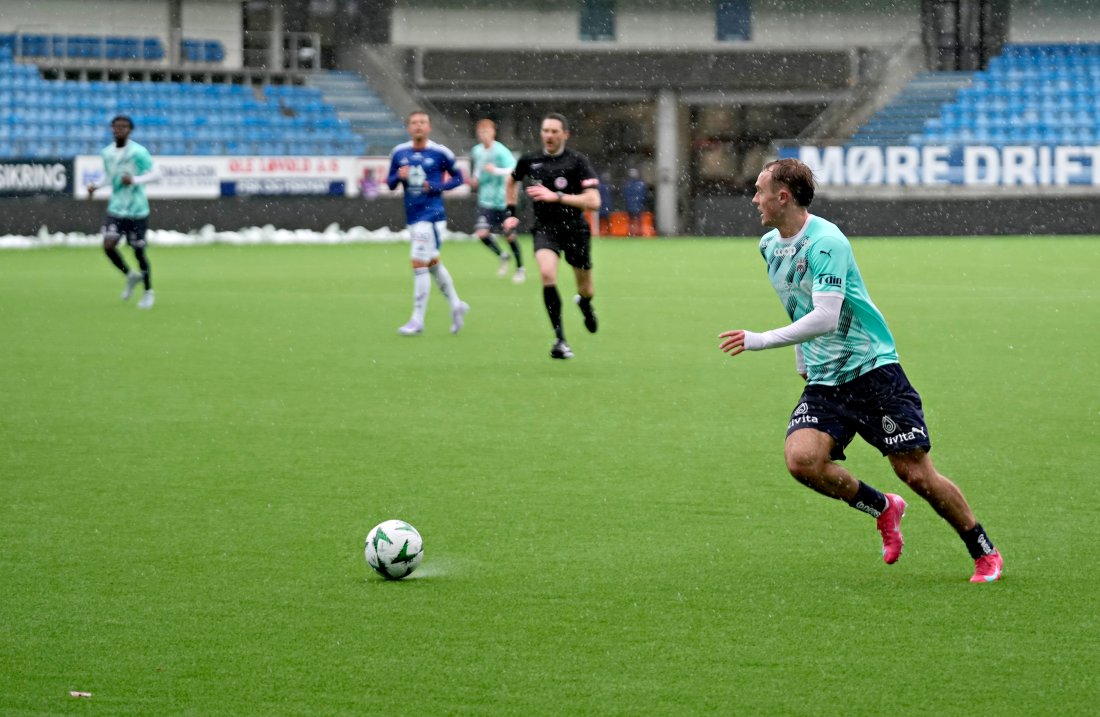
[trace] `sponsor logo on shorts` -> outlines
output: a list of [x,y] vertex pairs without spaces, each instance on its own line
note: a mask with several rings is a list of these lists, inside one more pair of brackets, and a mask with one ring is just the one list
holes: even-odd
[[916,440],[919,435],[921,438],[928,439],[925,430],[914,426],[911,431],[885,437],[884,442],[887,446],[898,445],[907,442]]
[[882,421],[882,426],[884,431],[888,434],[893,434],[897,430],[897,426],[895,422],[888,416],[883,416]]
[[819,423],[818,417],[808,415],[809,409],[807,403],[803,402],[795,409],[793,416],[788,425],[788,429],[798,426],[815,424]]

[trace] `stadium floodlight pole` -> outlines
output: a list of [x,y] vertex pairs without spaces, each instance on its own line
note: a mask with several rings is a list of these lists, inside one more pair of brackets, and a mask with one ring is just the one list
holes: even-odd
[[658,232],[664,236],[675,235],[679,232],[677,179],[679,171],[678,141],[678,109],[679,99],[675,90],[663,89],[657,93],[656,110],[656,156],[657,166],[655,194],[656,221]]

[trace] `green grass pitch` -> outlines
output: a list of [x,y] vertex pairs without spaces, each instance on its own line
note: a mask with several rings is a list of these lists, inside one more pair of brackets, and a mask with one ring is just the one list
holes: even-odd
[[[117,299],[123,282],[97,250],[58,249],[0,254],[0,714],[5,715],[865,715],[1061,715],[1093,713],[1100,698],[1100,623],[1096,609],[1100,410],[1100,239],[1014,238],[853,240],[865,281],[896,335],[904,366],[925,400],[938,468],[958,482],[1008,561],[1001,584],[970,585],[971,562],[959,538],[862,443],[854,444],[847,464],[859,477],[910,499],[904,558],[885,567],[873,520],[799,486],[783,469],[782,435],[801,388],[789,349],[726,358],[717,348],[720,330],[785,324],[753,240],[600,241],[594,248],[600,333],[588,336],[572,303],[564,311],[575,360],[555,363],[536,275],[520,286],[495,277],[496,260],[477,243],[447,244],[443,256],[470,311],[466,330],[452,337],[445,302],[434,288],[424,336],[403,339],[394,330],[408,318],[412,292],[406,245],[152,248],[158,305],[147,313]],[[368,529],[389,517],[411,521],[425,537],[426,560],[409,580],[388,584],[368,569],[361,550]],[[573,295],[572,273],[562,272],[563,296]]]

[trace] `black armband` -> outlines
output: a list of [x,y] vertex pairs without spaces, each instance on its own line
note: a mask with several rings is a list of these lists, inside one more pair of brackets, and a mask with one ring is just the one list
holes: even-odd
[[516,216],[516,204],[507,204],[504,213],[506,218],[511,218]]

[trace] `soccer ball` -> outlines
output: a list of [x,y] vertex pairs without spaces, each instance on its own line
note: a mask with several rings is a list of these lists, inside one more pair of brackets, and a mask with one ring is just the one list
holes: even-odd
[[387,580],[397,580],[405,577],[412,573],[420,563],[423,557],[423,541],[421,536],[413,526],[401,520],[388,520],[372,528],[366,539],[365,554],[367,564]]

